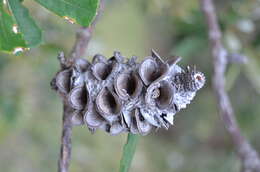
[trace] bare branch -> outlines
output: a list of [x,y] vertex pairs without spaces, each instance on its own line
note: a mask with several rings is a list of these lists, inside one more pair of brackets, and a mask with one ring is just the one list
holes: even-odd
[[[72,115],[73,111],[67,104],[66,101],[63,101],[63,118],[62,133],[61,142],[60,155],[58,163],[58,172],[68,172],[71,156],[71,146],[72,128],[73,126],[71,120]],[[92,25],[88,27],[81,27],[77,32],[76,36],[76,40],[70,54],[70,58],[68,59],[64,58],[64,54],[60,54],[58,57],[61,64],[61,68],[67,68],[65,67],[74,61],[73,59],[78,58],[83,56],[87,48],[89,41],[90,41],[92,32],[95,24],[100,15],[100,14],[103,9],[104,4],[104,0],[100,0],[100,4],[97,15],[92,23]]]
[[242,172],[260,172],[260,161],[257,153],[251,146],[244,136],[242,136],[240,129],[238,126],[230,100],[225,90],[225,72],[228,59],[227,60],[228,55],[226,51],[221,42],[221,31],[220,31],[214,6],[212,0],[201,0],[201,8],[204,13],[207,25],[208,25],[208,32],[209,40],[211,45],[211,49],[213,60],[214,72],[213,81],[213,85],[219,107],[220,115],[227,130],[231,136],[233,143],[236,147],[237,153],[241,160],[242,164]]
[[72,112],[70,108],[70,107],[65,104],[64,103],[63,110],[63,117],[62,134],[60,152],[60,156],[58,164],[58,172],[68,172],[71,156],[71,143],[72,129],[72,125],[70,120],[70,116]]

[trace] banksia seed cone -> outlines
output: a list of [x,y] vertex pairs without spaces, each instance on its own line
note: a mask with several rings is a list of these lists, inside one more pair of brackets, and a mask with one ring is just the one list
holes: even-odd
[[179,111],[187,106],[194,97],[196,93],[205,83],[205,76],[194,68],[188,67],[184,70],[176,64],[180,59],[180,57],[176,57],[163,61],[156,52],[152,49],[152,55],[144,59],[141,63],[137,63],[135,56],[127,60],[118,52],[114,52],[114,56],[108,59],[99,54],[95,55],[91,64],[87,60],[82,58],[70,59],[65,59],[63,54],[60,54],[59,58],[62,68],[51,82],[52,87],[64,98],[65,103],[74,110],[71,120],[74,125],[79,125],[86,124],[92,132],[99,128],[109,132],[112,136],[124,132],[130,132],[136,134],[146,135],[154,128],[158,128],[163,127],[167,130],[173,123],[174,115]]

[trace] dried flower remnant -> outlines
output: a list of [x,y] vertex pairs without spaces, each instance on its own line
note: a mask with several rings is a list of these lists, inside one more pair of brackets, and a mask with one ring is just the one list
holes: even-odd
[[173,125],[174,115],[189,104],[194,97],[197,91],[202,88],[205,83],[205,78],[203,73],[197,71],[195,67],[188,67],[184,69],[177,65],[181,58],[177,56],[164,61],[153,49],[151,56],[147,57],[140,63],[136,62],[136,55],[127,60],[117,50],[112,57],[108,59],[104,56],[99,54],[95,55],[91,63],[84,59],[78,58],[71,61],[66,61],[63,57],[59,56],[62,68],[56,75],[52,82],[52,87],[65,98],[69,105],[74,111],[72,118],[73,124],[77,125],[86,124],[91,132],[101,129],[113,135],[116,135],[123,132],[130,132],[134,134],[146,135],[156,128],[163,128],[168,129],[170,125]]

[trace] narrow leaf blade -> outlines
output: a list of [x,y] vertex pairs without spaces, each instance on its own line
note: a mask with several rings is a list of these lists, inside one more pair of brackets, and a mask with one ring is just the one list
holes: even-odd
[[134,134],[129,133],[128,135],[127,142],[124,146],[123,151],[122,157],[120,163],[120,167],[119,172],[128,172],[129,168],[130,168],[131,164],[136,148],[139,138],[139,136]]

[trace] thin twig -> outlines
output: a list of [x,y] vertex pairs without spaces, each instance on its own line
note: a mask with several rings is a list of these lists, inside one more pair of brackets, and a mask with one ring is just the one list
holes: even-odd
[[211,49],[213,60],[214,72],[213,81],[213,85],[217,100],[221,117],[226,128],[228,132],[231,136],[234,146],[235,145],[237,153],[241,160],[242,164],[242,172],[260,172],[260,161],[257,153],[253,147],[249,143],[242,135],[239,127],[238,127],[234,112],[228,95],[225,89],[225,74],[226,66],[228,61],[227,57],[228,55],[226,51],[221,42],[221,31],[220,31],[214,6],[212,0],[201,0],[201,8],[204,13],[207,25],[208,25],[208,32],[209,40],[211,44]]
[[[58,172],[68,172],[71,156],[71,148],[72,148],[71,144],[72,132],[72,128],[73,126],[71,122],[71,118],[73,111],[67,104],[65,100],[63,103],[63,118],[62,133],[61,142],[60,155],[58,163]],[[70,54],[70,56],[67,60],[64,58],[59,59],[61,63],[61,67],[66,66],[64,63],[72,61],[73,63],[73,59],[81,57],[84,55],[88,45],[89,41],[90,41],[93,28],[104,6],[104,0],[100,0],[100,4],[97,15],[92,23],[92,25],[88,27],[81,27],[77,32],[76,36],[76,40]]]
[[60,158],[58,164],[58,171],[61,172],[68,172],[69,165],[71,157],[71,143],[72,129],[72,125],[70,120],[71,110],[66,104],[64,104],[63,109],[63,117],[62,134],[61,143],[60,154]]

